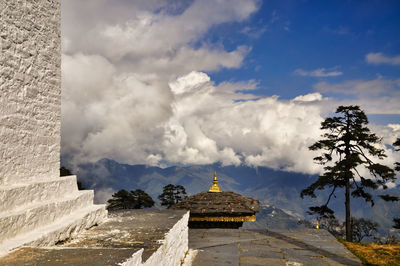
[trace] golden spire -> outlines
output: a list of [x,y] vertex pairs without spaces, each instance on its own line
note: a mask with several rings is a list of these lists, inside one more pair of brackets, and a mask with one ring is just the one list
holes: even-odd
[[221,190],[218,185],[218,182],[216,172],[214,172],[213,185],[210,187],[209,192],[221,192]]

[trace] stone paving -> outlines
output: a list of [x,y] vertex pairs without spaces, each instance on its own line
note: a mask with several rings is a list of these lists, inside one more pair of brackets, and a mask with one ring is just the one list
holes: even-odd
[[282,230],[265,230],[209,229],[189,229],[189,248],[199,250],[193,262],[192,266],[221,265],[292,265],[296,266],[305,265],[361,265],[360,261],[328,232],[324,230],[308,229]]
[[[307,265],[361,265],[361,262],[331,235],[326,230],[306,229],[280,230],[211,229],[210,229],[189,229],[189,248],[197,251],[197,255],[194,259],[192,266],[229,265],[292,265],[296,266]],[[111,214],[107,222],[90,230],[73,240],[58,244],[57,246],[45,248],[25,247],[0,258],[0,265],[10,266],[29,265],[53,266],[60,265],[116,265],[131,257],[139,248],[145,248],[142,257],[144,262],[160,245],[160,240],[164,235],[183,215],[185,211],[171,211],[138,210]]]
[[59,266],[63,265],[74,266],[86,266],[117,265],[125,261],[142,248],[144,249],[142,256],[144,262],[161,246],[160,240],[164,239],[165,234],[179,221],[186,212],[181,210],[129,210],[127,211],[110,212],[108,221],[87,231],[82,233],[76,238],[56,245],[52,247],[23,247],[7,255],[0,258],[0,266]]

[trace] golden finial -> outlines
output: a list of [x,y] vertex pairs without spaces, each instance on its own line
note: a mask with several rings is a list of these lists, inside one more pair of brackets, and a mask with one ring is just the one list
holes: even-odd
[[216,171],[214,172],[213,185],[210,187],[209,192],[221,192],[221,190],[218,185],[217,174],[216,176]]

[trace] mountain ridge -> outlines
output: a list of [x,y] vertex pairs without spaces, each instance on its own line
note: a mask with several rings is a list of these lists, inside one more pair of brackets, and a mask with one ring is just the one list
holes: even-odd
[[[162,193],[162,187],[170,183],[184,185],[189,196],[203,191],[207,191],[211,185],[214,171],[216,171],[221,189],[225,191],[232,191],[240,194],[258,199],[261,203],[271,205],[294,215],[293,217],[304,217],[308,219],[313,218],[305,214],[309,206],[323,204],[329,190],[321,191],[315,199],[308,198],[300,199],[300,191],[316,180],[317,175],[311,175],[282,171],[264,167],[253,168],[248,166],[223,166],[219,163],[206,165],[172,166],[164,168],[154,166],[121,164],[113,160],[105,158],[93,163],[80,164],[74,171],[85,187],[95,190],[96,194],[102,191],[107,191],[106,195],[109,199],[112,193],[121,189],[131,190],[138,189],[144,190],[156,200],[158,195]],[[360,199],[352,199],[352,212],[355,217],[365,217],[377,221],[383,228],[390,230],[392,223],[392,217],[400,215],[400,208],[398,203],[387,203],[376,197],[376,206],[372,208]],[[330,205],[339,219],[343,220],[344,214],[344,193],[339,192]],[[393,194],[400,194],[398,187],[387,191]],[[103,195],[102,201],[106,200]]]

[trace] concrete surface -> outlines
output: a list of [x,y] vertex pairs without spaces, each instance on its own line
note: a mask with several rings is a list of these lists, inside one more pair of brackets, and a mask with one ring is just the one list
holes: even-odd
[[142,260],[145,261],[163,244],[163,240],[165,236],[170,230],[187,212],[182,210],[164,210],[160,211],[156,210],[127,210],[127,211],[109,212],[109,220],[102,224],[84,232],[76,238],[62,243],[52,247],[43,248],[31,247],[24,247],[0,258],[0,265],[4,266],[35,265],[51,266],[64,265],[78,266],[85,265],[117,265],[132,257],[133,254],[143,248]]
[[360,261],[328,232],[324,230],[308,229],[282,230],[266,231],[268,230],[220,229],[189,229],[189,248],[199,250],[192,264],[193,266],[220,265],[298,265],[361,265]]

